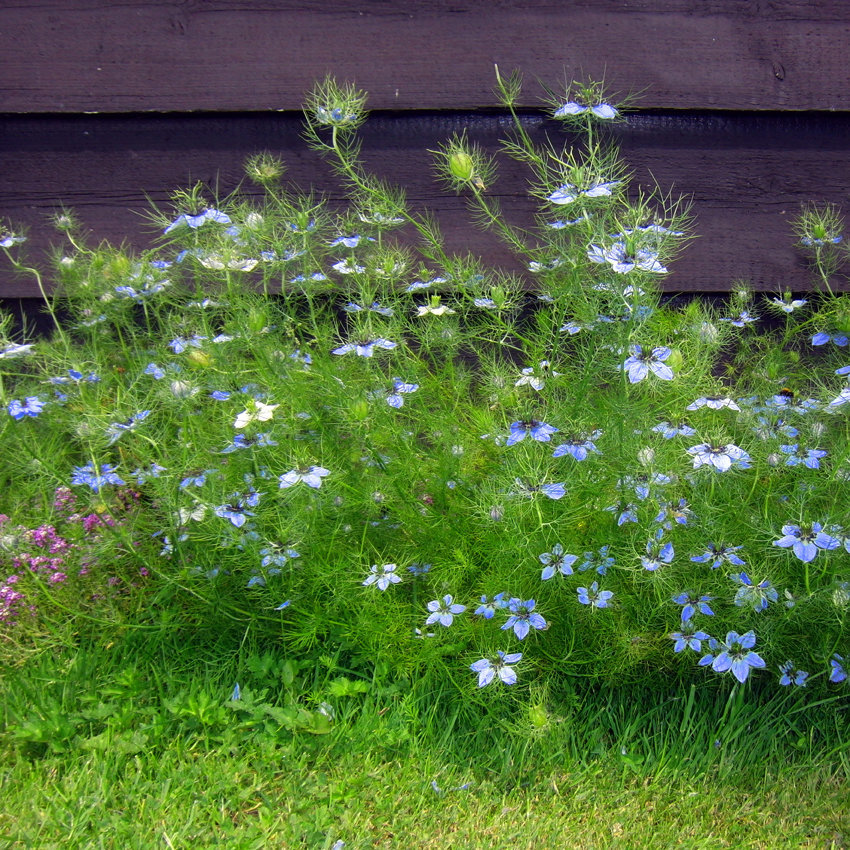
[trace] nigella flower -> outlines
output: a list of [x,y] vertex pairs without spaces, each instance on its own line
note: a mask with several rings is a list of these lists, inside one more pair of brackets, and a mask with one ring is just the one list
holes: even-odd
[[730,575],[730,579],[741,585],[735,595],[734,604],[739,607],[750,606],[756,612],[762,612],[768,607],[769,603],[777,601],[778,593],[769,580],[764,580],[757,585],[753,584],[747,573],[743,572]]
[[649,272],[661,274],[667,273],[667,269],[659,262],[657,253],[646,249],[640,248],[632,252],[628,250],[624,242],[616,242],[608,249],[592,244],[589,248],[587,254],[589,260],[598,263],[607,262],[611,267],[613,271],[619,274],[626,274],[636,269]]
[[682,632],[674,632],[669,635],[675,641],[674,646],[674,652],[679,653],[688,648],[700,653],[703,641],[711,640],[710,636],[706,633],[702,631],[691,632],[684,629]]
[[831,669],[829,679],[830,682],[837,683],[841,683],[847,679],[847,673],[844,666],[844,660],[842,656],[836,653],[835,653],[830,660]]
[[608,555],[610,545],[604,545],[596,552],[585,552],[583,562],[579,565],[578,570],[582,572],[590,570],[594,570],[601,576],[605,576],[609,568],[614,565],[615,561],[613,557]]
[[10,416],[17,421],[19,421],[26,417],[36,418],[43,410],[45,402],[36,396],[25,397],[24,402],[14,399],[9,402],[7,410]]
[[341,235],[327,243],[331,247],[342,245],[348,248],[354,248],[359,244],[361,240],[371,241],[375,241],[375,239],[371,237],[364,237],[359,234],[353,234],[349,236]]
[[241,434],[236,434],[232,443],[220,452],[223,453],[230,453],[242,449],[254,447],[259,448],[277,446],[277,441],[273,440],[268,432],[264,432],[251,437]]
[[68,375],[64,376],[52,377],[49,379],[51,384],[56,384],[61,385],[73,383],[78,384],[84,381],[90,383],[97,383],[101,380],[95,373],[91,373],[85,378],[82,372],[74,369],[68,369]]
[[652,522],[660,524],[668,531],[672,529],[670,520],[674,521],[678,524],[687,525],[689,520],[694,516],[688,504],[686,499],[682,498],[676,503],[669,503],[662,505],[660,510]]
[[808,563],[814,560],[820,549],[829,550],[836,549],[841,545],[839,540],[823,531],[821,522],[801,525],[789,524],[782,526],[782,538],[773,542],[774,546],[785,548],[791,547],[796,557],[804,563]]
[[159,478],[162,472],[166,471],[166,468],[161,466],[156,463],[152,463],[147,469],[137,468],[131,475],[136,478],[137,484],[141,485],[152,479]]
[[620,180],[608,181],[600,178],[591,181],[582,187],[566,182],[548,196],[547,200],[556,205],[564,205],[572,203],[582,196],[594,198],[611,196],[613,188],[620,184]]
[[811,469],[816,469],[820,468],[819,460],[828,454],[826,450],[816,449],[800,449],[798,444],[791,445],[780,445],[780,451],[790,456],[785,461],[785,466],[796,466],[802,464]]
[[147,418],[151,411],[148,409],[132,415],[124,423],[111,423],[105,433],[110,439],[107,445],[112,445],[125,433],[135,430],[136,426]]
[[126,484],[114,471],[114,466],[110,464],[104,464],[97,468],[94,463],[90,463],[83,467],[75,467],[71,480],[71,485],[86,485],[90,487],[94,493],[99,493],[101,488],[107,484],[120,486]]
[[478,688],[484,687],[490,684],[497,676],[505,685],[514,685],[517,680],[517,675],[514,669],[508,665],[514,665],[522,659],[522,653],[513,653],[507,654],[499,649],[495,658],[483,658],[470,665],[470,669],[478,675]]
[[662,544],[661,541],[664,529],[659,529],[655,536],[655,540],[648,541],[646,548],[646,555],[641,557],[641,561],[644,568],[649,571],[656,571],[664,564],[669,564],[674,558],[674,548],[671,541]]
[[491,600],[487,595],[482,595],[480,600],[482,604],[474,611],[475,615],[481,616],[488,620],[494,617],[496,610],[502,610],[508,607],[508,601],[504,598],[507,592],[502,592],[494,595]]
[[207,337],[195,334],[193,336],[188,338],[178,337],[174,338],[167,346],[176,354],[180,354],[188,348],[190,347],[197,348],[201,348],[202,341]]
[[850,341],[847,335],[842,333],[834,333],[818,332],[812,336],[811,345],[818,346],[824,345],[828,342],[832,341],[837,347],[846,347]]
[[683,592],[672,597],[672,601],[677,604],[682,606],[681,617],[681,623],[686,623],[698,612],[710,616],[714,616],[714,613],[708,604],[713,598],[711,595],[703,595],[698,597],[694,597],[687,592]]
[[430,613],[425,622],[426,626],[437,623],[445,627],[451,626],[455,615],[462,613],[466,610],[466,606],[460,604],[454,603],[452,595],[446,594],[442,600],[434,600],[427,603],[427,608]]
[[563,325],[559,330],[561,332],[565,332],[574,335],[580,332],[586,328],[586,326],[578,322],[574,321],[570,321]]
[[596,430],[587,437],[573,437],[565,443],[556,447],[553,453],[553,457],[560,457],[568,454],[573,457],[576,461],[584,461],[588,457],[589,453],[595,453],[602,454],[593,441],[599,437],[603,433],[599,430]]
[[181,214],[163,230],[165,235],[183,226],[187,226],[192,229],[197,229],[209,222],[227,224],[231,224],[231,219],[224,213],[218,210],[211,208],[206,208],[202,212],[195,214]]
[[809,673],[805,671],[797,669],[792,661],[788,660],[783,664],[779,666],[781,676],[779,684],[782,686],[789,686],[792,684],[799,687],[805,687]]
[[786,423],[783,419],[770,419],[764,416],[758,416],[758,423],[754,428],[756,434],[763,440],[777,439],[781,437],[793,438],[799,435],[799,429]]
[[5,359],[10,359],[15,358],[29,354],[34,346],[34,344],[22,344],[10,343],[0,348],[0,360]]
[[685,408],[686,410],[693,411],[703,407],[707,407],[713,410],[719,410],[725,408],[740,412],[740,408],[731,398],[723,398],[715,396],[706,396],[697,399]]
[[545,442],[551,440],[551,435],[558,432],[558,429],[534,418],[529,420],[522,420],[513,422],[510,427],[510,434],[505,444],[507,446],[512,446],[524,439],[527,434],[533,439],[538,441]]
[[805,299],[797,299],[791,300],[790,295],[785,299],[774,297],[769,302],[782,311],[789,314],[804,306],[809,302]]
[[517,598],[511,598],[508,603],[509,618],[501,628],[505,630],[513,629],[518,639],[522,640],[528,635],[531,629],[544,630],[548,628],[546,621],[539,613],[534,613],[535,599],[524,601]]
[[652,487],[659,487],[671,483],[673,479],[669,476],[661,473],[655,473],[650,476],[645,475],[631,476],[625,478],[618,482],[620,485],[633,488],[639,499],[646,500],[649,496]]
[[678,435],[688,436],[692,436],[696,433],[695,429],[685,423],[673,424],[663,421],[649,430],[659,433],[666,439],[671,439]]
[[598,586],[598,582],[594,581],[589,589],[584,587],[577,587],[578,600],[581,604],[588,605],[594,608],[604,608],[608,607],[608,602],[613,596],[613,592],[609,591],[599,591]]
[[611,105],[603,102],[592,105],[585,105],[572,100],[563,104],[554,111],[553,117],[558,118],[580,115],[589,112],[598,118],[605,120],[611,120],[617,118],[619,114],[618,110]]
[[556,543],[553,547],[552,552],[542,553],[539,557],[540,562],[545,565],[541,575],[541,580],[547,580],[551,578],[559,572],[563,575],[573,575],[572,565],[577,560],[577,556],[569,554],[564,555],[563,547],[560,543]]
[[417,384],[403,382],[399,377],[393,377],[393,389],[386,397],[387,403],[392,407],[397,409],[402,407],[404,403],[403,395],[418,391],[419,385]]
[[663,380],[672,380],[674,376],[671,368],[663,362],[672,354],[671,349],[667,347],[654,347],[650,353],[644,353],[642,346],[635,344],[629,347],[630,355],[621,366],[627,371],[630,383],[636,383],[642,381],[651,373]]
[[312,466],[299,466],[287,473],[279,477],[279,485],[280,489],[288,488],[300,482],[304,482],[308,486],[314,489],[320,489],[323,478],[330,474],[330,471],[320,466],[310,465]]
[[742,683],[746,681],[752,669],[757,669],[766,667],[764,660],[752,650],[756,642],[756,637],[753,630],[739,636],[737,632],[730,631],[723,642],[719,644],[720,652],[716,657],[711,654],[704,655],[699,662],[699,666],[706,666],[710,664],[715,671],[721,673],[731,671],[737,680]]
[[219,470],[213,469],[208,469],[198,473],[193,473],[183,478],[179,485],[180,489],[185,489],[191,486],[200,487],[204,485],[208,475],[214,474]]
[[758,317],[751,314],[746,310],[742,310],[738,316],[720,318],[719,321],[723,322],[727,322],[731,324],[735,327],[742,328],[754,322],[758,321]]
[[563,497],[566,491],[563,483],[532,485],[525,482],[520,478],[515,478],[515,484],[517,488],[516,495],[522,496],[528,498],[533,498],[536,493],[540,492],[552,499],[557,500]]
[[407,568],[410,573],[415,576],[418,576],[426,574],[431,570],[431,563],[425,563],[413,562]]
[[[521,370],[521,377],[515,382],[515,386],[517,387],[526,385],[537,391],[542,390],[544,383],[544,379],[536,375],[533,367],[526,367]],[[545,372],[549,371],[550,365],[549,360],[542,360],[539,364],[541,371]],[[560,373],[551,370],[552,377],[558,377]]]
[[737,566],[745,566],[745,562],[734,553],[744,547],[736,546],[716,545],[710,542],[706,548],[705,552],[701,555],[691,556],[690,561],[704,563],[711,561],[711,568],[716,569],[721,566],[724,562]]
[[828,403],[828,407],[836,407],[841,406],[850,402],[850,387],[846,387],[842,389],[837,397]]
[[230,502],[215,508],[215,514],[221,518],[228,519],[234,527],[239,528],[244,526],[249,516],[255,516],[255,512],[247,510],[250,507],[254,507],[259,503],[260,494],[255,491],[252,491],[244,497],[234,496]]
[[750,455],[734,444],[718,445],[705,443],[687,449],[688,453],[694,457],[693,465],[694,469],[707,466],[721,472],[729,471],[733,465],[738,468],[745,469],[749,468]]
[[632,503],[627,503],[623,501],[611,506],[607,506],[604,510],[614,513],[618,513],[617,526],[621,526],[628,522],[638,523],[637,510],[637,506]]
[[360,305],[353,302],[349,302],[341,309],[348,313],[360,312],[366,310],[388,317],[392,317],[395,311],[391,308],[382,306],[377,302],[373,302],[369,307],[365,308]]
[[375,584],[381,591],[385,591],[392,584],[396,584],[401,582],[401,577],[396,574],[397,565],[393,563],[392,564],[376,565],[372,565],[370,569],[370,575],[362,582],[363,586],[367,586]]
[[273,418],[274,411],[279,407],[279,404],[269,405],[257,400],[253,400],[249,407],[238,415],[234,423],[234,428],[239,429],[247,427],[248,424],[255,421],[264,422]]
[[335,349],[330,352],[336,355],[343,355],[353,351],[359,356],[370,358],[373,356],[375,348],[391,350],[397,347],[397,343],[381,338],[370,341],[361,341],[345,344]]

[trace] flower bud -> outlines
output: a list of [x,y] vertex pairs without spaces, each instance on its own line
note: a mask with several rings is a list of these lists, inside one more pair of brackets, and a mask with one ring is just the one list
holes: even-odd
[[206,352],[199,349],[191,349],[187,354],[187,359],[191,365],[203,368],[208,368],[212,363],[212,359],[209,353]]
[[673,348],[670,353],[665,362],[675,372],[682,368],[683,362],[683,357],[680,350],[677,348]]
[[472,180],[474,172],[474,161],[472,157],[468,152],[461,150],[453,151],[449,156],[449,169],[452,175],[459,180],[465,182]]
[[351,414],[352,418],[358,421],[363,421],[367,419],[369,415],[369,405],[365,399],[357,399],[351,406]]

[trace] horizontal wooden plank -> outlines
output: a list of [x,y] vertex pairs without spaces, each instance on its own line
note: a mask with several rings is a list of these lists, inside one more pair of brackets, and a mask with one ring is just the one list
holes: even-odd
[[[6,112],[262,111],[299,109],[306,91],[329,71],[341,80],[350,79],[369,92],[372,108],[401,110],[460,109],[495,106],[493,63],[551,83],[588,76],[606,81],[614,93],[640,92],[645,108],[773,110],[845,110],[850,108],[850,66],[845,59],[850,37],[850,5],[844,0],[587,0],[521,0],[426,0],[419,2],[320,0],[189,0],[20,0],[0,5],[0,106]],[[523,104],[536,105],[540,89],[530,85]]]
[[[668,290],[715,292],[728,290],[735,279],[747,279],[761,290],[806,289],[811,281],[794,241],[790,220],[810,201],[840,203],[846,199],[846,176],[850,167],[850,114],[748,114],[729,113],[636,113],[613,132],[635,174],[634,190],[653,186],[692,198],[697,238],[673,264],[664,285]],[[335,203],[342,197],[329,168],[300,138],[301,121],[295,114],[250,115],[22,116],[5,119],[0,140],[0,218],[29,227],[33,255],[43,254],[53,236],[45,224],[50,213],[63,204],[74,209],[95,238],[147,246],[155,235],[143,214],[148,198],[165,205],[172,189],[203,181],[226,196],[243,180],[242,164],[249,154],[263,149],[282,153],[293,185],[327,192]],[[480,254],[490,263],[517,271],[522,267],[492,235],[471,224],[463,199],[443,192],[434,177],[428,152],[455,132],[466,130],[470,138],[494,154],[508,124],[504,115],[497,113],[411,113],[376,115],[362,128],[364,160],[375,172],[405,187],[413,210],[433,210],[441,222],[450,251]],[[499,177],[489,191],[501,201],[507,219],[522,226],[531,225],[534,206],[528,198],[525,167],[501,156]],[[37,294],[31,281],[14,277],[0,266],[0,296],[27,297]],[[560,127],[531,113],[523,118],[529,131],[537,139],[560,134]]]

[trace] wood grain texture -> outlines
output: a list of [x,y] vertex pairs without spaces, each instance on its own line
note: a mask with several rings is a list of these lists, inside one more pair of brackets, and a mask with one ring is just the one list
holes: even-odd
[[[850,116],[845,114],[636,113],[612,132],[635,176],[634,189],[658,187],[692,198],[697,238],[673,264],[664,284],[668,291],[722,292],[737,279],[748,279],[760,290],[807,289],[811,281],[794,243],[790,220],[807,201],[843,203],[846,199],[846,177],[850,169]],[[74,209],[96,240],[127,241],[138,247],[149,246],[156,233],[144,216],[148,198],[166,206],[171,189],[203,181],[224,196],[240,184],[245,157],[262,149],[281,153],[288,166],[288,177],[298,187],[326,192],[334,204],[342,197],[329,168],[300,138],[300,116],[281,114],[236,115],[21,116],[5,121],[0,139],[0,217],[28,227],[32,238],[28,248],[34,259],[42,258],[53,237],[45,221],[62,204]],[[508,125],[502,113],[434,113],[375,114],[362,129],[366,166],[405,188],[413,210],[433,210],[441,223],[450,251],[476,253],[492,264],[519,271],[523,267],[493,236],[474,227],[462,199],[444,192],[434,178],[428,150],[461,129],[493,154]],[[534,208],[527,195],[526,173],[521,165],[501,156],[499,177],[490,190],[500,200],[509,221],[529,226]],[[37,294],[31,280],[15,278],[0,266],[0,297],[32,297]],[[561,129],[536,113],[523,118],[534,138],[558,137]],[[556,218],[565,210],[552,209]]]
[[[568,0],[456,0],[427,0],[420,2],[317,0],[122,0],[19,0],[0,5],[0,109],[7,112],[265,111],[299,109],[305,92],[326,73],[352,80],[369,92],[372,108],[397,110],[468,109],[493,106],[494,63],[555,85],[563,78],[603,77],[615,93],[642,92],[641,105],[650,108],[770,110],[845,110],[850,104],[850,66],[845,59],[850,39],[850,5],[844,0]],[[528,86],[525,104],[536,105],[539,89]]]

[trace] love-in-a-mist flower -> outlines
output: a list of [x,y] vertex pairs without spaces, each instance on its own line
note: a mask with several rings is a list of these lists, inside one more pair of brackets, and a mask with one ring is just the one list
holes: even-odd
[[598,178],[589,181],[581,186],[568,182],[564,183],[547,196],[547,200],[556,205],[566,205],[574,202],[581,197],[595,198],[612,196],[612,190],[622,181],[616,180],[607,180],[603,178]]
[[[534,367],[526,367],[521,370],[521,376],[515,383],[515,387],[528,386],[537,391],[542,390],[545,382],[543,377],[535,373]],[[540,371],[544,374],[548,373],[555,377],[561,376],[560,374],[550,369],[550,364],[548,360],[542,360],[539,364]]]
[[501,592],[490,598],[483,594],[480,599],[481,603],[475,610],[475,615],[484,617],[486,619],[492,619],[497,610],[503,610],[507,608],[509,603],[505,598],[507,592]]
[[650,373],[662,380],[673,380],[674,376],[672,369],[663,362],[668,359],[672,352],[670,348],[661,346],[654,347],[651,352],[645,352],[640,344],[629,345],[630,357],[623,362],[622,367],[626,370],[630,383],[642,382]]
[[533,419],[523,420],[513,422],[510,427],[510,433],[505,444],[507,446],[512,446],[521,441],[528,435],[534,440],[543,442],[551,440],[551,435],[558,432],[558,429],[541,421]]
[[594,608],[605,608],[609,606],[609,601],[614,596],[613,592],[605,590],[600,591],[598,587],[598,582],[594,581],[589,588],[583,587],[578,587],[577,592],[578,600],[581,604],[588,605]]
[[541,580],[547,580],[559,573],[563,575],[573,575],[572,565],[577,561],[577,556],[569,554],[564,554],[563,546],[559,543],[553,545],[552,552],[543,553],[539,555],[540,562],[545,565],[541,575]]
[[805,687],[807,679],[809,675],[808,671],[799,670],[790,659],[778,667],[781,674],[779,685],[784,686],[789,686],[793,684],[798,687]]
[[774,541],[772,545],[784,548],[791,548],[798,559],[804,563],[808,563],[814,560],[820,550],[832,550],[840,547],[840,541],[824,531],[821,523],[815,523],[799,525],[793,524],[783,525],[782,530],[783,537],[778,540]]
[[370,358],[374,355],[374,350],[377,348],[387,350],[391,350],[397,347],[397,343],[391,341],[383,338],[379,338],[370,341],[365,340],[345,344],[335,349],[330,353],[337,355],[344,355],[351,352],[355,352],[359,356]]
[[607,248],[596,245],[591,245],[588,250],[587,255],[591,261],[599,263],[607,262],[613,271],[619,274],[626,274],[636,269],[659,274],[667,273],[668,269],[659,262],[657,253],[645,248],[629,249],[624,242],[619,241]]
[[770,299],[769,303],[783,312],[790,314],[806,305],[809,302],[805,299],[791,299],[790,294],[786,294],[786,298],[782,299],[777,297]]
[[594,570],[601,576],[605,576],[609,568],[614,565],[616,559],[608,554],[610,547],[609,545],[604,545],[596,552],[585,552],[583,556],[584,559],[577,569],[581,572],[590,570]]
[[685,408],[689,411],[694,411],[704,407],[714,410],[728,409],[740,412],[740,407],[732,399],[714,396],[704,396],[697,399]]
[[177,337],[170,341],[168,345],[176,355],[185,351],[189,348],[201,349],[203,341],[207,339],[207,337],[195,334],[190,338]]
[[591,105],[582,104],[576,101],[568,101],[557,108],[553,114],[553,118],[562,118],[590,113],[597,118],[604,120],[611,120],[617,118],[619,114],[618,110],[613,106],[605,102],[601,102]]
[[548,628],[548,624],[539,613],[534,612],[535,600],[528,600],[524,601],[518,598],[511,598],[508,603],[509,616],[507,622],[501,627],[503,631],[512,629],[518,639],[523,640],[529,633],[531,629],[544,630]]
[[693,458],[693,465],[694,469],[706,466],[718,472],[727,472],[734,466],[741,469],[749,468],[750,457],[746,451],[733,444],[716,444],[705,443],[692,447],[686,450]]
[[672,601],[677,604],[682,606],[681,617],[681,623],[687,623],[698,612],[708,616],[714,616],[714,613],[708,604],[713,598],[711,595],[704,595],[697,597],[687,592],[683,592],[672,597]]
[[239,528],[244,526],[248,517],[256,514],[252,511],[248,510],[249,507],[256,507],[259,502],[261,494],[255,491],[251,491],[243,497],[238,494],[234,495],[228,503],[216,507],[214,513],[221,518],[228,519],[234,527]]
[[401,577],[396,573],[397,565],[393,563],[389,564],[377,565],[371,565],[369,576],[362,582],[363,586],[376,585],[380,591],[385,591],[392,584],[396,584],[401,582]]
[[846,681],[848,676],[844,664],[844,658],[836,652],[830,660],[831,671],[830,669],[829,681],[833,683],[840,683]]
[[590,453],[601,454],[600,450],[596,446],[594,442],[602,433],[600,430],[596,430],[588,436],[579,436],[573,437],[566,442],[556,447],[553,453],[553,457],[561,457],[565,455],[569,455],[579,462],[586,460]]
[[263,422],[271,420],[275,411],[279,406],[279,404],[269,405],[257,400],[252,399],[248,407],[237,416],[233,428],[240,429],[247,427],[251,422]]
[[495,658],[483,658],[470,665],[470,670],[478,674],[478,688],[486,687],[498,677],[505,685],[512,685],[516,683],[517,679],[516,671],[510,666],[519,662],[522,657],[522,653],[506,653],[499,650]]
[[111,423],[108,427],[105,433],[109,438],[109,445],[113,444],[126,433],[136,430],[137,425],[146,419],[150,414],[151,410],[144,410],[131,416],[123,422],[119,423]]
[[28,344],[8,343],[5,345],[0,347],[0,360],[5,359],[11,359],[31,354],[34,344]]
[[710,636],[702,630],[694,632],[684,629],[680,632],[674,632],[670,634],[670,638],[674,640],[674,653],[680,653],[686,649],[690,649],[696,652],[700,652],[702,647],[702,642],[710,640]]
[[734,677],[741,683],[745,682],[753,669],[760,669],[766,666],[764,660],[753,649],[756,643],[756,635],[752,630],[740,636],[737,632],[731,631],[726,634],[725,640],[718,645],[720,651],[716,656],[708,654],[699,660],[699,666],[711,666],[716,672],[723,673],[731,670]]
[[820,459],[824,457],[829,453],[825,450],[819,449],[807,449],[799,447],[799,443],[790,445],[780,445],[779,449],[784,454],[788,455],[785,461],[785,466],[791,466],[804,465],[808,468],[812,469],[816,469],[820,468]]
[[36,396],[28,396],[22,403],[19,399],[14,399],[9,402],[7,410],[10,416],[17,421],[19,421],[27,417],[36,418],[43,410],[45,402]]
[[455,615],[462,613],[466,610],[466,606],[453,602],[453,596],[448,594],[441,600],[434,600],[427,603],[427,609],[430,612],[425,622],[425,626],[437,623],[447,628],[452,625]]
[[185,213],[180,215],[167,226],[164,230],[164,234],[168,234],[177,229],[183,227],[187,227],[191,229],[197,229],[209,223],[231,224],[231,220],[228,215],[218,210],[211,208],[207,208],[196,214]]
[[649,571],[655,571],[661,568],[665,564],[669,564],[673,559],[675,554],[673,545],[671,541],[662,542],[662,537],[664,529],[660,529],[656,532],[655,539],[648,541],[646,548],[646,555],[641,557],[642,566]]
[[513,494],[530,499],[534,497],[537,493],[541,493],[551,499],[558,500],[562,498],[566,492],[564,483],[548,483],[536,485],[530,484],[524,481],[520,478],[515,478],[515,483],[516,489]]
[[743,548],[742,546],[736,546],[716,545],[710,542],[703,553],[699,555],[691,556],[690,560],[693,562],[704,563],[711,562],[710,567],[715,570],[724,563],[728,563],[737,566],[745,566],[745,562],[738,556],[734,553]]
[[314,465],[303,465],[297,467],[289,472],[279,476],[279,485],[280,489],[291,487],[300,482],[304,483],[315,490],[321,487],[322,479],[330,474],[329,469]]
[[75,467],[71,480],[71,485],[88,485],[94,493],[99,493],[102,487],[108,484],[119,486],[126,484],[114,471],[114,465],[106,463],[96,467],[94,463],[90,463],[83,467]]
[[404,382],[399,377],[393,377],[393,388],[386,397],[387,404],[392,407],[397,409],[402,407],[404,403],[403,395],[412,393],[420,389],[418,384]]
[[695,429],[685,423],[678,423],[672,424],[666,421],[663,421],[649,430],[659,433],[666,439],[671,439],[677,436],[692,436],[696,433]]

